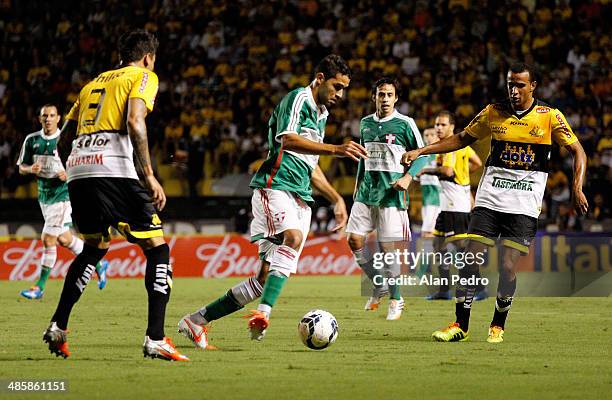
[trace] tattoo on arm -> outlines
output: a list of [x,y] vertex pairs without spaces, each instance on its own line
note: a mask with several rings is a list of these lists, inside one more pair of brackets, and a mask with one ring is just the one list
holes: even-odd
[[153,172],[150,159],[146,126],[145,119],[147,112],[145,104],[142,99],[130,99],[129,102],[127,126],[128,133],[134,148],[134,159],[136,168],[146,176],[153,175]]

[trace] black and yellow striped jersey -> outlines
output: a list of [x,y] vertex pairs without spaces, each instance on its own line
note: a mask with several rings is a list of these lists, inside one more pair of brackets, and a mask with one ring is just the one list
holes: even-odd
[[540,212],[548,172],[551,149],[553,141],[562,146],[570,145],[578,140],[562,113],[558,110],[534,98],[532,106],[522,114],[516,114],[509,102],[490,104],[477,115],[464,130],[478,140],[491,135],[491,150],[479,186],[476,198],[476,206],[482,206],[502,212],[527,215],[537,218]]
[[127,133],[126,124],[129,99],[138,98],[143,100],[149,113],[153,109],[158,87],[158,79],[156,74],[148,69],[136,66],[128,66],[104,72],[83,87],[75,103],[66,118],[77,121],[77,137],[74,141],[72,151],[67,163],[68,180],[90,177],[124,177],[137,179],[132,157],[133,148]]

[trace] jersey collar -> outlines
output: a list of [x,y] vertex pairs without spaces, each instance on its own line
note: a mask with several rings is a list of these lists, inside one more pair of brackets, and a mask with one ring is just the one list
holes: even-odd
[[330,114],[329,113],[327,109],[323,104],[319,107],[317,106],[312,93],[312,89],[314,85],[314,80],[310,85],[305,88],[307,93],[309,105],[315,110],[317,111],[318,120],[319,120],[326,117]]
[[375,112],[373,115],[373,117],[374,121],[379,122],[386,122],[396,117],[398,112],[397,111],[395,108],[392,113],[388,116],[381,119],[380,119]]
[[521,114],[515,113],[517,112],[513,109],[511,103],[510,105],[510,109],[511,113],[519,119],[529,114],[535,107],[538,103],[538,99],[534,98],[532,104],[529,109],[528,109],[524,112]]
[[45,129],[42,129],[39,131],[42,138],[46,140],[51,140],[56,138],[60,136],[61,132],[62,131],[58,128],[55,133],[54,133],[51,135],[45,135],[44,130]]

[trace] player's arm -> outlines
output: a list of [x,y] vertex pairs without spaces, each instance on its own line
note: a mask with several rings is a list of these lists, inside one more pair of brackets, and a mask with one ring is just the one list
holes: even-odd
[[41,170],[41,165],[36,163],[31,165],[21,164],[19,166],[19,173],[22,175],[26,175],[31,174],[38,175],[38,174]]
[[360,158],[364,159],[368,158],[366,149],[358,143],[351,141],[347,143],[339,145],[335,145],[324,143],[319,143],[306,139],[295,133],[286,133],[281,136],[281,141],[283,149],[289,151],[293,151],[297,153],[315,155],[331,155],[337,157],[348,157],[358,162]]
[[130,98],[128,102],[127,129],[130,139],[134,148],[134,154],[137,165],[144,176],[145,182],[151,193],[152,199],[155,206],[158,210],[162,210],[166,202],[166,197],[163,189],[155,177],[153,171],[150,159],[146,126],[145,119],[148,112],[144,99],[139,98]]
[[474,152],[470,154],[469,161],[469,168],[470,172],[474,172],[475,171],[482,166],[482,162],[479,156]]
[[417,176],[420,176],[424,174],[433,175],[443,178],[453,178],[454,176],[454,171],[452,167],[446,166],[439,166],[437,167],[427,167],[422,169]]
[[[421,170],[426,166],[429,161],[429,157],[425,156],[421,156],[416,159],[406,171],[402,177],[393,182],[392,187],[398,191],[407,191],[410,184],[417,175],[418,177]],[[406,148],[419,149],[424,147],[425,145],[420,132],[416,124],[412,118],[409,118],[405,129],[403,132],[409,147]]]
[[41,170],[41,165],[34,162],[31,147],[31,142],[27,138],[22,145],[17,163],[19,172],[21,175],[25,175],[32,174],[37,175]]
[[572,204],[577,213],[584,215],[588,210],[588,202],[582,190],[586,169],[587,159],[584,150],[563,114],[558,109],[554,109],[550,112],[551,130],[552,137],[557,144],[566,148],[573,158]]
[[453,135],[442,140],[424,147],[407,152],[402,157],[402,163],[409,166],[415,160],[422,155],[447,153],[455,151],[465,147],[475,142],[477,138],[472,136],[465,131],[463,131],[458,134]]
[[58,153],[63,164],[65,164],[72,149],[72,141],[76,138],[77,130],[77,120],[71,119],[67,119],[61,129],[61,134],[57,146]]
[[348,220],[348,215],[345,202],[341,195],[334,189],[325,176],[321,168],[317,165],[312,174],[311,181],[312,186],[317,190],[333,205],[336,225],[332,230],[334,232],[338,231],[345,227]]
[[586,214],[588,210],[588,202],[582,190],[584,179],[586,172],[587,157],[583,148],[579,141],[575,141],[575,142],[564,147],[573,155],[573,170],[572,193],[572,200],[573,206],[578,213],[582,215]]

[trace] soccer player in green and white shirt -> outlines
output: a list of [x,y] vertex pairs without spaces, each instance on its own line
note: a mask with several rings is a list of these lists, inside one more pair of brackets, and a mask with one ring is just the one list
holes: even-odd
[[[421,185],[422,199],[422,207],[421,211],[422,217],[421,237],[426,238],[432,238],[437,217],[440,212],[440,190],[441,186],[438,176],[431,174],[424,174],[423,171],[417,175]],[[423,135],[424,142],[428,145],[440,141],[434,128],[429,128],[424,130]],[[436,155],[429,155],[426,167],[437,168]]]
[[[70,250],[73,254],[78,255],[83,249],[83,241],[71,233],[70,228],[72,224],[71,215],[71,206],[66,182],[67,176],[59,156],[57,146],[61,133],[58,127],[60,119],[56,105],[48,104],[41,107],[39,119],[42,126],[41,130],[27,135],[21,149],[17,164],[21,175],[34,174],[37,178],[39,204],[45,221],[42,234],[43,252],[40,263],[41,268],[40,277],[32,288],[19,292],[22,296],[31,299],[38,299],[42,298],[47,280],[56,261],[57,255],[56,243]],[[95,267],[99,277],[98,285],[101,290],[106,285],[106,271],[108,263],[103,261]]]
[[[422,215],[421,236],[423,250],[426,254],[433,252],[434,248],[433,243],[434,233],[436,221],[441,210],[440,203],[441,184],[437,175],[424,173],[426,168],[437,168],[436,155],[427,155],[428,161],[424,169],[420,171],[416,178],[420,183],[422,196],[421,217]],[[439,136],[434,128],[428,128],[423,131],[423,138],[426,145],[439,141]],[[427,256],[420,261],[417,273],[418,276],[422,276],[430,267],[427,261]]]
[[[377,271],[371,258],[365,254],[365,238],[371,232],[376,230],[379,243],[384,253],[404,249],[411,236],[407,210],[408,206],[407,190],[413,178],[425,164],[426,158],[416,161],[407,172],[401,163],[402,152],[406,149],[416,149],[424,146],[420,133],[413,119],[401,114],[394,108],[399,98],[400,84],[396,79],[384,77],[375,83],[373,98],[376,104],[376,112],[361,119],[360,128],[361,142],[368,152],[369,159],[360,161],[354,202],[347,227],[348,241],[357,262],[374,284],[374,293],[365,306],[365,310],[376,310],[383,295],[383,277],[394,278],[400,276],[400,266],[397,262],[384,266],[384,275]],[[390,297],[387,320],[396,320],[400,318],[404,305],[398,285],[388,285]]]
[[310,228],[312,196],[311,184],[333,204],[337,225],[333,231],[342,229],[346,223],[347,217],[346,207],[342,198],[329,183],[318,165],[318,155],[333,155],[339,157],[349,157],[356,161],[367,156],[365,148],[354,142],[338,145],[323,144],[328,108],[338,103],[350,81],[350,69],[344,60],[336,55],[328,55],[316,67],[314,81],[307,87],[295,89],[284,97],[274,110],[269,121],[268,139],[269,149],[268,157],[253,177],[250,185],[253,189],[252,206],[251,241],[257,242],[262,263],[258,276],[246,280],[233,287],[223,296],[179,321],[179,331],[200,348],[208,348],[206,325],[210,322],[239,310],[261,296],[259,307],[250,314],[248,323],[252,339],[261,340],[269,323],[269,316],[287,278],[296,271],[298,260]]

